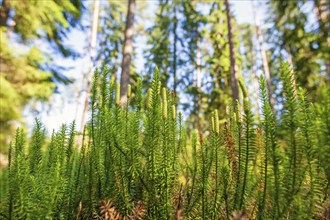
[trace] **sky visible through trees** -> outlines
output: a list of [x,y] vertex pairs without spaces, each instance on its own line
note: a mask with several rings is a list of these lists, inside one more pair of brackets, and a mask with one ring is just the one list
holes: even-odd
[[[43,1],[20,5],[14,0],[1,0],[1,32],[8,52],[0,56],[5,61],[4,76],[9,79],[7,86],[19,86],[29,74],[28,70],[21,71],[21,81],[15,81],[9,66],[17,66],[16,71],[32,66],[33,72],[42,71],[37,78],[41,87],[21,93],[21,100],[17,108],[10,101],[10,92],[4,92],[6,111],[1,120],[12,129],[19,123],[31,129],[35,116],[45,122],[48,132],[59,127],[63,122],[75,120],[80,127],[82,119],[86,113],[89,94],[88,83],[94,67],[108,66],[115,81],[120,82],[123,95],[128,81],[135,87],[138,77],[142,75],[144,86],[148,84],[153,70],[157,65],[162,75],[162,82],[178,93],[179,101],[178,109],[182,112],[190,127],[202,125],[198,123],[190,124],[197,119],[202,117],[202,124],[206,125],[212,109],[219,108],[220,118],[225,115],[224,104],[231,98],[237,97],[238,77],[244,77],[254,104],[253,112],[260,113],[260,105],[257,101],[258,79],[261,75],[265,75],[272,105],[279,116],[282,108],[282,83],[277,71],[282,61],[287,61],[298,71],[297,80],[299,85],[307,89],[313,101],[317,101],[330,76],[329,42],[327,17],[328,13],[326,1],[322,0],[306,1],[301,0],[280,2],[272,0],[262,2],[231,0],[228,5],[226,1],[185,1],[179,0],[167,1],[135,1],[133,26],[127,33],[127,3],[134,1],[98,1],[100,11],[98,15],[93,14],[95,1],[86,1],[82,3],[77,0],[64,3],[51,2],[53,11]],[[16,63],[20,58],[13,57],[15,53],[27,54],[22,61],[26,62],[26,66],[21,67]],[[97,30],[91,35],[93,17],[96,18]],[[130,78],[121,82],[123,72],[129,72]],[[23,10],[37,11],[35,18]],[[123,53],[130,52],[123,63]],[[126,37],[128,42],[133,41],[132,46],[126,44]],[[126,34],[133,30],[133,37]],[[46,15],[53,12],[52,16]],[[94,49],[89,45],[95,45]]]
[[[81,88],[81,80],[82,74],[88,70],[88,59],[86,55],[83,58],[75,60],[57,57],[59,58],[55,61],[65,66],[72,67],[67,73],[67,76],[76,80],[74,84],[67,86],[60,86],[61,93],[53,95],[49,104],[40,104],[37,108],[39,112],[37,115],[45,124],[49,132],[60,127],[61,124],[69,121],[76,120],[77,125],[80,125],[84,93],[81,94],[78,103],[76,99],[79,91]],[[250,1],[231,1],[232,6],[232,10],[238,23],[248,23],[252,24],[254,23],[252,11],[252,6]],[[72,45],[74,49],[83,54],[88,54],[88,37],[90,30],[81,31],[74,29],[68,36],[66,44]],[[134,41],[134,45],[136,48],[136,66],[137,72],[144,75],[146,72],[144,65],[146,61],[143,55],[143,50],[146,45],[146,40],[144,36],[142,37],[138,37]],[[32,127],[36,115],[31,115],[28,107],[24,113],[28,127]],[[149,1],[147,11],[152,12],[156,10],[157,5],[157,1]],[[264,19],[264,14],[265,8],[261,6],[256,9],[261,21]],[[83,25],[90,25],[91,19],[91,14],[86,14],[83,18]],[[152,19],[146,19],[145,25],[150,27],[152,24]],[[91,1],[87,4],[90,8]],[[50,105],[52,109],[53,110],[49,111]],[[118,71],[118,76],[121,74]],[[203,11],[203,8],[199,9]],[[63,94],[69,94],[68,96]]]

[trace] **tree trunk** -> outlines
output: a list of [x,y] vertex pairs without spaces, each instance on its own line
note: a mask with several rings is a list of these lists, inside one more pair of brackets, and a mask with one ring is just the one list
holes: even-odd
[[251,58],[253,62],[252,71],[252,77],[251,77],[254,93],[253,95],[255,103],[256,109],[256,117],[259,121],[260,117],[260,113],[259,98],[258,93],[259,95],[259,82],[258,77],[256,73],[258,68],[256,62],[256,55],[254,49],[252,48],[251,54]]
[[[325,0],[314,0],[314,10],[316,14],[318,21],[320,29],[320,31],[324,38],[326,39],[328,48],[330,48],[330,44],[329,25],[329,17],[330,3]],[[330,60],[327,60],[326,63],[326,68],[328,76],[328,80],[330,80]]]
[[196,86],[197,84],[198,98],[199,108],[197,109],[200,109],[200,93],[202,81],[202,77],[201,73],[202,75],[201,68],[201,52],[199,47],[200,41],[198,36],[197,40],[196,63],[196,69],[197,67],[196,75],[197,73],[196,79],[197,81]]
[[175,94],[176,94],[177,80],[177,61],[177,54],[176,56],[177,50],[177,17],[177,9],[175,4],[174,9],[174,22],[173,33],[174,37],[173,48],[173,84],[174,82],[173,89]]
[[272,107],[273,108],[275,104],[275,101],[272,95],[271,82],[270,72],[268,62],[267,55],[264,46],[264,42],[262,33],[260,28],[258,16],[256,12],[254,3],[252,1],[252,9],[254,17],[256,30],[257,38],[259,45],[262,58],[263,67],[265,76],[267,83],[267,87],[269,99],[270,103]]
[[92,23],[91,31],[90,48],[90,67],[88,72],[87,73],[86,77],[87,81],[86,90],[86,95],[84,103],[84,106],[82,114],[81,125],[80,132],[82,133],[84,129],[88,108],[88,104],[90,96],[90,92],[91,88],[93,73],[94,65],[95,49],[96,43],[97,31],[99,12],[99,0],[94,0],[94,5]]
[[228,30],[228,34],[230,53],[230,70],[231,76],[232,92],[233,106],[237,105],[235,103],[239,98],[238,82],[236,70],[236,60],[234,50],[233,34],[232,30],[231,15],[230,8],[228,0],[225,0],[226,10],[227,22]]
[[123,104],[127,102],[127,88],[130,81],[130,73],[131,61],[133,50],[132,42],[133,34],[134,12],[135,14],[135,0],[129,0],[128,5],[128,9],[126,21],[125,35],[123,49],[122,70],[121,74],[120,89],[121,104]]
[[287,56],[287,61],[290,66],[293,67],[293,61],[291,51],[288,45],[286,43],[284,46],[284,49],[288,57]]
[[8,0],[3,0],[0,8],[0,26],[5,26],[6,28],[7,24],[8,16],[10,7],[9,6]]
[[199,117],[201,113],[202,100],[201,93],[202,80],[201,63],[201,59],[200,40],[198,36],[196,40],[197,41],[196,56],[196,93],[197,91],[196,98],[197,100],[195,101],[196,109],[196,116],[195,123],[196,121],[195,127],[200,131],[198,132],[202,132],[201,124],[201,120]]

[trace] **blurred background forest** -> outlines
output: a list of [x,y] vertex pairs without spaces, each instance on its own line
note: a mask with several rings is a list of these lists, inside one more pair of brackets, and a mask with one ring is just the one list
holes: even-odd
[[279,78],[279,65],[282,60],[289,62],[297,72],[296,84],[306,89],[312,102],[320,102],[328,98],[327,90],[329,86],[330,72],[329,0],[278,0],[256,1],[220,0],[216,1],[154,0],[131,0],[127,1],[103,0],[86,1],[74,0],[0,0],[1,5],[0,12],[0,65],[0,152],[4,152],[16,127],[21,126],[31,127],[34,116],[42,119],[46,124],[49,133],[61,124],[76,120],[78,126],[82,126],[88,118],[88,100],[93,69],[105,65],[111,70],[112,78],[121,84],[123,102],[128,83],[135,84],[139,76],[143,76],[143,83],[149,82],[155,66],[159,68],[163,80],[179,99],[179,110],[183,112],[188,126],[204,130],[213,109],[220,109],[220,118],[224,118],[226,101],[239,97],[237,82],[238,78],[243,77],[248,87],[253,104],[253,112],[260,112],[258,100],[258,78],[263,74],[267,81],[267,88],[271,95],[270,100],[278,115],[282,108],[280,95],[282,91],[282,83]]

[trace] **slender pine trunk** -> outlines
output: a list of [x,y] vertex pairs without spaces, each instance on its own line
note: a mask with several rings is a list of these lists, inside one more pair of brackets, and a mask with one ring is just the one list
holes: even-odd
[[80,132],[82,133],[84,129],[86,117],[88,109],[88,102],[90,97],[90,93],[92,82],[94,63],[95,51],[97,34],[97,30],[99,13],[99,0],[94,0],[94,5],[92,23],[91,31],[90,48],[90,67],[88,72],[87,73],[86,77],[87,81],[86,90],[86,96],[84,101],[84,105],[82,115]]
[[[326,39],[328,48],[330,48],[330,44],[329,23],[329,18],[330,2],[325,0],[314,0],[314,10],[316,14],[318,21],[321,35]],[[328,75],[328,79],[330,82],[330,60],[327,60],[326,63],[326,70]]]
[[259,98],[258,93],[259,95],[259,85],[258,81],[259,81],[258,77],[256,73],[257,71],[256,56],[255,52],[252,47],[251,54],[251,56],[253,64],[252,69],[252,83],[254,92],[253,96],[256,103],[255,102],[256,110],[256,116],[259,122],[260,116],[260,111]]
[[174,37],[173,48],[173,91],[176,95],[177,81],[177,42],[178,38],[177,33],[177,8],[178,7],[174,6],[174,22],[173,33]]
[[231,75],[232,93],[233,104],[235,107],[236,100],[240,99],[239,98],[238,82],[236,70],[236,59],[234,49],[234,45],[233,38],[234,38],[232,29],[231,14],[230,9],[229,0],[225,0],[226,10],[227,21],[228,31],[229,46],[230,52],[230,71]]
[[201,107],[202,103],[201,94],[201,83],[202,79],[201,66],[201,52],[199,47],[200,41],[199,37],[197,37],[196,42],[197,47],[196,48],[196,87],[195,106],[195,112],[196,116],[195,121],[195,126],[201,133],[201,124],[199,118],[200,113],[201,115]]
[[252,2],[251,1],[252,6],[252,10],[253,12],[256,30],[257,38],[259,44],[262,60],[265,77],[266,78],[268,94],[272,109],[273,107],[274,109],[275,101],[273,97],[272,98],[271,80],[270,73],[266,51],[264,47],[264,42],[263,35],[260,28],[259,19],[255,8],[256,8],[255,4]]
[[7,0],[2,0],[1,6],[0,9],[0,26],[4,26],[5,27],[7,26],[7,22],[9,13],[9,1]]
[[123,104],[127,102],[127,88],[130,81],[130,72],[131,62],[133,51],[133,44],[132,46],[133,41],[134,21],[135,8],[136,4],[135,5],[135,0],[129,0],[128,4],[128,8],[126,20],[125,36],[124,40],[123,51],[122,68],[121,77],[121,82],[120,80],[121,87],[120,94],[121,104]]

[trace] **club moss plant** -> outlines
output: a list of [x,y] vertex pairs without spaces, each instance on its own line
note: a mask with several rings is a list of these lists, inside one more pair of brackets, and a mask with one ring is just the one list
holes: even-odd
[[[36,120],[32,136],[28,141],[23,129],[17,129],[15,137],[9,146],[8,167],[1,169],[0,219],[184,219],[232,219],[238,216],[244,216],[250,219],[322,219],[320,216],[329,200],[329,177],[328,164],[324,155],[329,155],[329,128],[326,124],[330,113],[324,109],[329,105],[329,100],[317,105],[310,104],[304,91],[295,87],[293,72],[285,62],[280,69],[282,73],[284,108],[280,116],[276,115],[269,102],[265,80],[261,76],[260,83],[260,100],[262,104],[262,114],[261,121],[256,121],[243,80],[239,83],[242,93],[242,99],[227,107],[226,118],[220,120],[218,109],[211,115],[208,136],[197,130],[187,131],[184,126],[181,113],[177,112],[177,102],[168,89],[160,83],[160,73],[156,69],[146,94],[142,94],[142,80],[138,81],[136,89],[128,85],[127,104],[120,103],[120,85],[111,80],[107,69],[95,70],[91,93],[90,108],[91,117],[82,134],[77,134],[74,121],[69,125],[63,125],[57,132],[53,131],[50,139],[46,137],[44,127],[40,121]],[[80,147],[76,143],[77,135],[82,135],[83,139]]]

